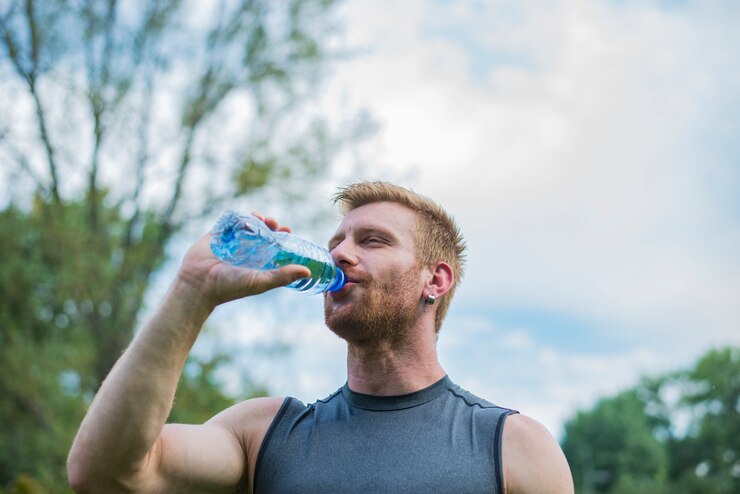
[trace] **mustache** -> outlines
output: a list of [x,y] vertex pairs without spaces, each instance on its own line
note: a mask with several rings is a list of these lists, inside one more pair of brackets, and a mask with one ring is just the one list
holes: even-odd
[[344,271],[345,277],[347,282],[362,283],[370,282],[373,278],[366,273],[361,271],[351,270],[353,271]]

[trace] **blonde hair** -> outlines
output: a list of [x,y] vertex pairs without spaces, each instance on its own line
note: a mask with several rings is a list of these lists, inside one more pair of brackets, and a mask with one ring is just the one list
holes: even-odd
[[334,203],[338,204],[343,214],[367,204],[379,202],[393,202],[407,207],[416,213],[418,219],[414,230],[415,248],[418,260],[425,266],[431,266],[440,261],[449,264],[453,271],[453,279],[451,289],[439,300],[435,320],[435,330],[439,332],[458,283],[463,278],[465,259],[465,242],[459,228],[452,217],[436,202],[411,190],[387,182],[377,181],[369,182],[365,181],[351,184],[341,189],[334,197]]

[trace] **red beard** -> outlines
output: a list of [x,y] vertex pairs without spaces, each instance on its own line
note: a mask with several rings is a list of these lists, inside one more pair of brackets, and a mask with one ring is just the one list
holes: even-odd
[[[360,286],[363,291],[356,299],[347,301],[345,307],[339,298],[336,302],[325,294],[325,324],[341,338],[352,344],[365,344],[382,341],[398,342],[404,340],[410,332],[422,309],[419,281],[420,266],[415,266],[392,280],[380,283],[368,278],[361,278]],[[348,297],[355,296],[350,293]]]

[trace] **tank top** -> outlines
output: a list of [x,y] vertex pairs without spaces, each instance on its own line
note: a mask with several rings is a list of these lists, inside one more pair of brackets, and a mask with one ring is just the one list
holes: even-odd
[[354,392],[346,385],[325,399],[306,406],[295,398],[286,398],[269,428],[261,446],[255,470],[254,493],[347,493],[362,492],[385,493],[503,493],[502,457],[502,434],[505,417],[517,411],[497,406],[462,389],[446,376],[429,387],[411,394],[399,396],[371,396]]

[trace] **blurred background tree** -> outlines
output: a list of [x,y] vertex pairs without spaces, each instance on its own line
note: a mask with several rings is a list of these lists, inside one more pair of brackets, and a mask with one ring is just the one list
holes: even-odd
[[[209,2],[170,0],[7,0],[0,2],[0,178],[5,186],[0,202],[0,397],[0,492],[66,492],[65,459],[71,440],[94,393],[132,336],[153,274],[164,265],[168,246],[185,225],[212,220],[214,212],[245,197],[260,196],[260,202],[276,197],[289,202],[329,173],[331,161],[342,146],[361,137],[367,127],[361,122],[332,129],[308,104],[329,64],[341,54],[330,48],[336,27],[332,14],[336,2],[329,0],[236,0]],[[191,358],[184,373],[171,419],[198,422],[237,400],[263,391],[258,383],[247,383],[241,396],[226,395],[218,378],[218,367],[228,364],[228,355],[218,354],[208,358]]]
[[624,493],[728,494],[740,492],[740,348],[724,348],[710,351],[701,358],[693,368],[654,378],[645,378],[637,385],[612,397],[602,399],[590,410],[579,412],[566,423],[563,448],[574,475],[577,493]]

